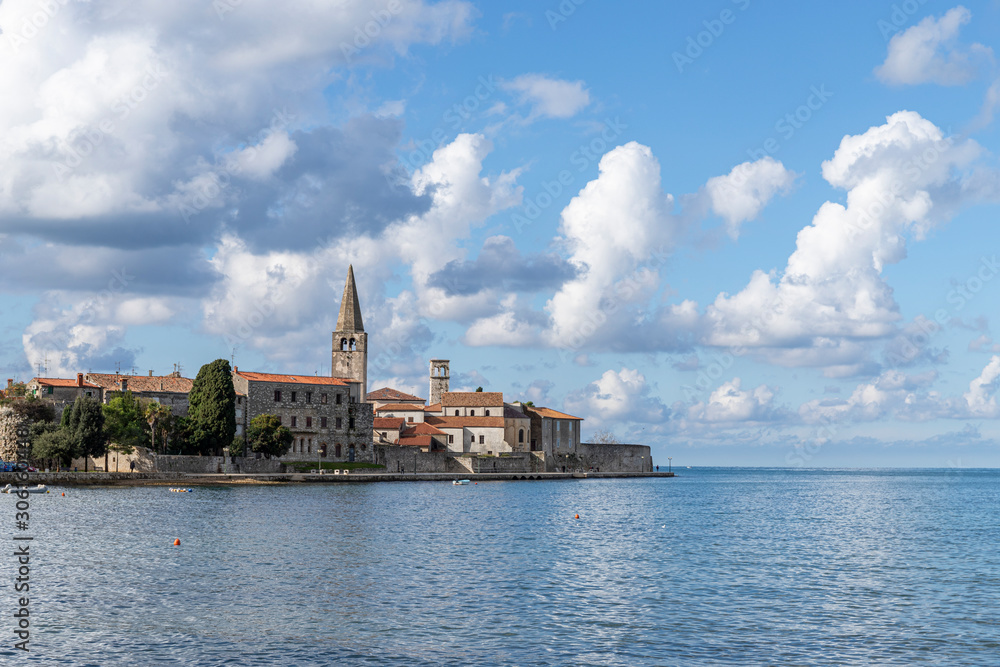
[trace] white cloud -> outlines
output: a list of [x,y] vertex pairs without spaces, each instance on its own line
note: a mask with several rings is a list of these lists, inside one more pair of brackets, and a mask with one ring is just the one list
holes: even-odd
[[634,369],[622,368],[621,371],[608,370],[600,378],[583,389],[568,396],[565,402],[566,408],[569,412],[588,420],[588,426],[595,428],[629,422],[660,424],[666,420],[670,410],[654,395],[643,374]]
[[574,82],[550,78],[541,74],[525,74],[502,84],[502,88],[518,94],[521,102],[530,106],[529,121],[542,117],[566,119],[573,116],[590,104],[590,96],[583,81]]
[[996,417],[1000,416],[1000,408],[997,403],[996,394],[1000,377],[1000,356],[994,355],[978,377],[970,383],[968,392],[963,395],[971,416]]
[[949,218],[961,205],[995,195],[989,178],[968,178],[965,173],[980,151],[975,142],[946,139],[940,129],[914,112],[902,111],[887,118],[886,123],[859,135],[845,137],[832,159],[823,163],[823,176],[833,185],[847,190],[847,204],[824,202],[809,225],[799,232],[794,252],[781,273],[756,271],[745,288],[735,295],[720,294],[706,312],[708,333],[702,342],[720,346],[746,346],[756,350],[769,361],[789,366],[815,365],[860,370],[866,362],[867,348],[864,342],[893,334],[900,317],[891,289],[881,276],[884,266],[901,261],[906,255],[906,236],[921,239],[932,227]]
[[762,384],[752,390],[747,391],[741,388],[741,379],[737,377],[723,384],[712,392],[708,401],[694,404],[687,411],[687,417],[690,421],[720,423],[769,421],[775,417],[775,407],[773,403],[775,389]]
[[927,17],[918,24],[895,36],[890,40],[886,61],[874,70],[879,79],[888,84],[905,85],[932,83],[943,85],[959,85],[967,82],[975,76],[979,64],[992,60],[992,50],[977,42],[968,47],[956,44],[961,27],[971,21],[971,13],[965,7],[959,6],[950,10],[939,19]]
[[776,193],[788,191],[796,179],[796,174],[788,170],[779,162],[768,156],[754,162],[745,162],[733,168],[728,175],[713,177],[706,184],[706,189],[713,212],[724,219],[727,232],[732,239],[738,238],[741,225],[745,222],[755,219]]

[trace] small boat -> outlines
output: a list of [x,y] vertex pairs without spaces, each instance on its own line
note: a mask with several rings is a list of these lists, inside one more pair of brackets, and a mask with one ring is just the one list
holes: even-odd
[[470,480],[466,479],[462,480],[453,480],[452,484],[455,485],[468,485],[470,482]]
[[170,491],[173,492],[184,493],[188,493],[193,492],[193,489],[189,488],[170,488]]
[[19,492],[38,493],[48,493],[49,491],[45,485],[39,484],[33,487],[13,487],[8,483],[1,491],[6,494]]

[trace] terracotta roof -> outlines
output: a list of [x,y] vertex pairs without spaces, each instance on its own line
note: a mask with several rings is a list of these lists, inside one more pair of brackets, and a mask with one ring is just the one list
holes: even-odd
[[399,430],[405,422],[405,418],[381,417],[374,417],[374,429]]
[[318,385],[335,386],[348,386],[354,381],[349,379],[320,376],[287,375],[240,371],[235,371],[235,374],[239,375],[250,381],[283,383],[290,384]]
[[430,405],[424,407],[425,412],[430,412],[432,413],[441,411],[442,407],[441,402]]
[[421,405],[403,404],[397,403],[395,404],[389,404],[376,408],[376,412],[398,411],[413,412],[423,412],[425,407]]
[[401,436],[396,444],[402,446],[433,447],[434,442],[432,437],[429,435],[416,435],[412,436]]
[[502,392],[443,392],[441,399],[441,403],[443,407],[501,407],[503,404],[503,397]]
[[401,433],[401,437],[409,437],[412,435],[445,435],[445,433],[433,425],[423,422],[406,424],[405,432]]
[[579,420],[583,422],[583,418],[577,417],[556,411],[548,408],[541,407],[529,408],[529,409],[537,413],[543,417],[554,419]]
[[[40,386],[67,387],[71,388],[80,386],[77,379],[47,378],[33,378],[34,383],[35,382]],[[86,381],[84,381],[82,385],[83,387],[92,388],[100,388],[100,386]]]
[[390,388],[386,387],[368,393],[366,396],[366,401],[393,401],[399,403],[419,402],[423,404],[425,399]]
[[430,416],[426,416],[424,422],[439,428],[489,427],[504,428],[504,423],[503,417],[472,417],[452,416],[448,417]]
[[135,393],[152,392],[190,393],[194,381],[188,378],[169,376],[141,376],[110,374],[88,373],[86,377],[106,390],[115,391],[119,390],[122,379],[127,381],[127,390]]

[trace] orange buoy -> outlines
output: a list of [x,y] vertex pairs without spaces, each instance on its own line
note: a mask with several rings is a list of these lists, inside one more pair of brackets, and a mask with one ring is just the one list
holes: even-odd
[[62,497],[65,497],[65,492],[63,492],[62,495]]
[[173,543],[174,546],[180,546],[180,542],[179,538],[176,538]]
[[579,519],[580,518],[579,514],[575,514],[575,519]]

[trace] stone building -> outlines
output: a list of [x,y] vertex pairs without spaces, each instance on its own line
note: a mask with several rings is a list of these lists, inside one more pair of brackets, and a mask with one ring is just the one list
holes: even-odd
[[363,395],[360,382],[347,378],[274,374],[233,370],[233,383],[238,396],[237,412],[243,417],[238,426],[238,433],[245,433],[254,417],[263,414],[274,414],[293,434],[292,448],[281,461],[313,461],[324,458],[328,460],[374,462],[372,406],[360,400]]
[[150,370],[148,376],[92,373],[86,374],[85,379],[101,387],[101,403],[107,403],[116,395],[129,390],[137,399],[156,402],[168,407],[174,416],[186,416],[189,408],[189,396],[193,383],[193,379],[181,377],[178,371],[166,376],[154,376]]
[[577,453],[580,446],[582,418],[577,417],[543,407],[522,406],[531,419],[531,430],[530,451],[543,451],[547,456],[572,455]]
[[366,401],[372,404],[376,410],[386,405],[393,404],[402,404],[425,405],[426,400],[422,398],[397,390],[386,387],[368,393],[366,397]]
[[442,394],[449,391],[450,372],[449,369],[449,360],[437,359],[432,359],[430,362],[430,368],[429,401],[431,405],[440,403]]
[[26,387],[27,395],[38,398],[52,401],[56,410],[60,414],[67,405],[71,405],[79,396],[88,396],[101,401],[101,387],[85,379],[83,373],[78,373],[76,379],[48,378],[34,378],[27,383]]
[[331,377],[352,378],[360,383],[360,401],[366,400],[367,392],[368,335],[364,330],[362,315],[352,266],[349,267],[337,323],[337,328],[332,334]]

